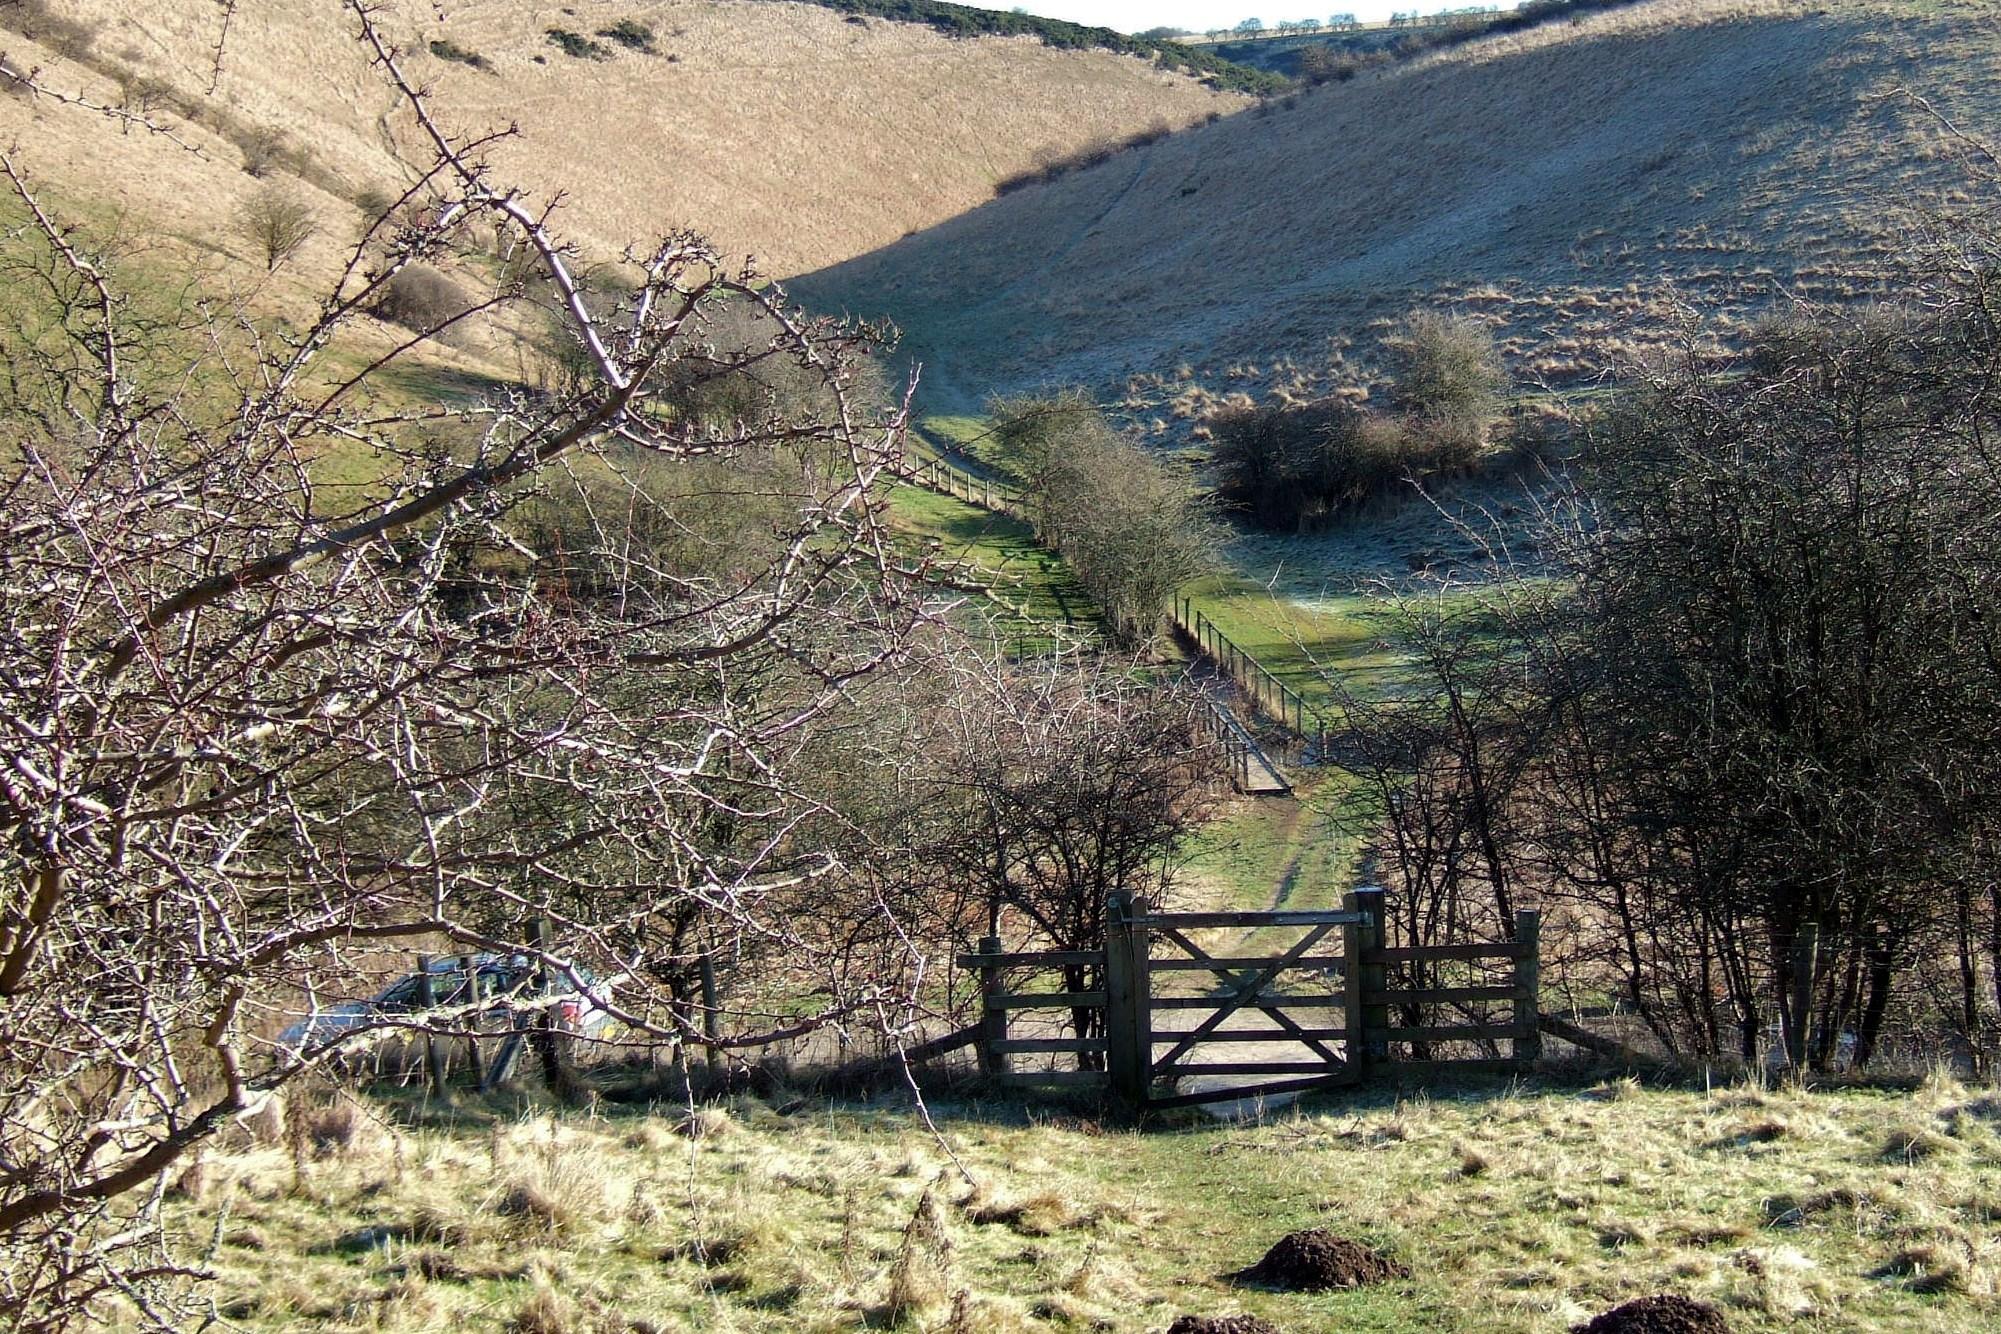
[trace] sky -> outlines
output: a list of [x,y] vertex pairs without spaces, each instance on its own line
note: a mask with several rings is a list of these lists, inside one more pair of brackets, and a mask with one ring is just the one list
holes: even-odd
[[1324,20],[1331,14],[1352,12],[1362,22],[1386,19],[1392,11],[1421,10],[1425,12],[1483,4],[1497,4],[1503,8],[1513,8],[1516,0],[1008,0],[1007,4],[991,0],[981,7],[1001,9],[1021,8],[1035,14],[1134,33],[1157,26],[1174,26],[1198,32],[1233,26],[1246,17],[1259,17],[1269,26],[1279,21],[1312,17]]

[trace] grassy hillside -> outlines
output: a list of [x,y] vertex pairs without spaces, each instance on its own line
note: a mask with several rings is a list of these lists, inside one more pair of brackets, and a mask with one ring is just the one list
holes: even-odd
[[878,16],[904,22],[921,23],[949,36],[1032,35],[1045,44],[1060,49],[1100,49],[1154,59],[1164,67],[1196,74],[1214,87],[1253,93],[1275,92],[1286,86],[1286,77],[1241,64],[1210,49],[1029,14],[1022,10],[1003,11],[929,0],[811,0],[845,13]]
[[[247,1329],[505,1330],[551,1334],[707,1330],[1159,1331],[1180,1314],[1256,1313],[1284,1330],[1554,1334],[1620,1301],[1666,1290],[1721,1304],[1733,1330],[1945,1331],[1987,1327],[1997,1311],[1993,1223],[2001,1159],[1992,1095],[1937,1082],[1916,1093],[1649,1090],[1625,1081],[1591,1087],[1555,1084],[1325,1098],[1262,1125],[1220,1125],[1196,1114],[1140,1134],[1052,1107],[935,1095],[936,1139],[901,1099],[843,1104],[778,1095],[695,1112],[556,1114],[491,1102],[454,1108],[356,1104],[293,1114],[291,1132],[210,1155],[174,1188],[176,1221],[222,1276],[226,1317]],[[1282,1233],[1315,1225],[1378,1247],[1410,1268],[1409,1280],[1322,1294],[1279,1293],[1230,1281]]]
[[[520,128],[490,155],[543,202],[563,191],[565,233],[604,254],[682,226],[704,231],[728,255],[754,254],[775,277],[834,263],[958,214],[991,197],[996,183],[1101,139],[1122,139],[1161,123],[1176,129],[1246,103],[1144,59],[1100,50],[1056,50],[1028,37],[955,40],[923,26],[840,14],[819,6],[727,0],[585,0],[560,8],[501,0],[472,0],[443,9],[408,3],[384,11],[410,76],[430,87],[441,120],[462,131]],[[251,153],[271,159],[269,175],[298,185],[323,225],[293,268],[325,271],[354,232],[357,198],[404,187],[411,132],[368,63],[338,0],[233,7],[217,74],[223,10],[208,0],[169,0],[138,7],[111,0],[63,0],[1,9],[0,48],[16,68],[42,67],[52,83],[111,106],[142,107],[200,152],[51,101],[0,96],[0,141],[19,143],[19,161],[48,185],[184,252],[228,255],[244,277],[262,271],[235,220],[261,183],[245,170]],[[58,16],[56,24],[21,17],[32,9]]]
[[945,403],[972,401],[987,390],[1074,379],[1102,384],[1187,363],[1198,376],[1256,390],[1326,364],[1342,338],[1363,339],[1414,302],[1449,304],[1495,322],[1525,371],[1573,384],[1655,336],[1677,293],[1746,318],[1792,291],[1828,297],[1864,291],[1857,272],[1886,251],[1897,210],[1953,176],[1953,148],[1935,123],[1892,94],[1909,87],[1965,126],[1993,125],[2001,115],[2001,13],[1965,0],[1833,0],[1810,9],[1786,0],[1654,0],[1580,20],[1477,42],[1283,100],[1002,199],[881,251],[799,280],[795,289],[812,299],[899,319]]

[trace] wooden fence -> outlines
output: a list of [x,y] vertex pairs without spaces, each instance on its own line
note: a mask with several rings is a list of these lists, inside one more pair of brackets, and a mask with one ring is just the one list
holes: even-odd
[[1253,795],[1290,795],[1293,789],[1290,782],[1256,739],[1236,718],[1221,700],[1205,695],[1204,706],[1197,711],[1196,724],[1214,743],[1237,791]]
[[938,456],[927,459],[906,460],[895,471],[900,478],[989,510],[1027,521],[1029,516],[1025,493],[1015,484],[990,477],[977,475]]
[[1257,709],[1289,731],[1301,746],[1311,743],[1317,753],[1325,753],[1326,721],[1298,692],[1278,678],[1256,658],[1236,644],[1186,597],[1176,597],[1171,604],[1171,617],[1176,627],[1191,640],[1198,651],[1215,661]]
[[[1339,910],[1181,913],[1148,912],[1128,894],[1111,897],[1102,949],[1008,952],[991,936],[959,963],[980,973],[982,1006],[977,1043],[981,1070],[1004,1082],[1021,1085],[1101,1088],[1131,1108],[1163,1108],[1393,1078],[1526,1069],[1540,1057],[1538,945],[1539,919],[1533,910],[1517,914],[1513,941],[1388,947],[1383,944],[1383,890],[1350,893]],[[1220,928],[1256,943],[1263,933],[1298,933],[1285,948],[1253,943],[1251,953],[1227,953],[1193,934]],[[1436,986],[1439,965],[1506,969],[1505,980]],[[1063,1034],[1018,1035],[1019,1015],[1048,1010],[1062,1011]],[[1017,1069],[1015,1057],[1073,1057],[1074,1069]],[[1175,980],[1190,974],[1214,979],[1205,991],[1180,988]],[[1479,1045],[1481,1055],[1438,1057],[1440,1047]],[[1453,1022],[1425,1017],[1442,1006],[1463,1011]],[[1060,973],[1055,986],[1031,987],[1023,979]],[[1189,1079],[1226,1082],[1192,1090],[1179,1085]],[[1253,1016],[1263,1019],[1258,1028],[1230,1021]],[[1510,1009],[1505,1019],[1489,1013],[1496,1004]],[[1190,1027],[1168,1022],[1184,1015]]]

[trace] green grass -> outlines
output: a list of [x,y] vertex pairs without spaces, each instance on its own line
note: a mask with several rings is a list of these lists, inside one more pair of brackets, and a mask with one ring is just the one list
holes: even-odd
[[1309,603],[1281,597],[1238,572],[1225,572],[1197,580],[1183,592],[1229,639],[1334,723],[1337,680],[1344,688],[1367,693],[1407,678],[1409,660],[1394,642],[1394,620],[1387,605],[1362,593],[1320,597]]
[[1359,795],[1354,779],[1340,770],[1300,770],[1293,799],[1249,798],[1235,803],[1221,815],[1203,826],[1184,849],[1183,899],[1189,907],[1234,911],[1338,906],[1341,895],[1356,882],[1361,850],[1355,803]]
[[918,420],[909,437],[915,446],[912,452],[920,458],[944,457],[962,467],[968,460],[994,476],[1018,483],[1022,480],[1002,457],[990,423],[985,419],[972,416],[931,415]]
[[[170,1221],[197,1254],[215,1238],[218,1304],[245,1328],[633,1331],[1056,1330],[1159,1331],[1178,1314],[1253,1312],[1287,1330],[1552,1334],[1624,1300],[1667,1290],[1722,1304],[1734,1331],[1841,1330],[1863,1334],[1993,1327],[1997,1271],[1991,1219],[2001,1192],[1993,1095],[1938,1082],[1914,1093],[1645,1089],[1622,1084],[1468,1085],[1401,1097],[1387,1090],[1320,1098],[1262,1125],[1223,1125],[1191,1112],[1144,1132],[1108,1129],[1087,1109],[932,1092],[941,1143],[905,1105],[743,1099],[697,1114],[544,1113],[495,1100],[440,1113],[409,1102],[350,1113],[293,1157],[279,1142],[218,1151],[174,1195]],[[1286,1232],[1316,1225],[1381,1248],[1411,1268],[1410,1280],[1319,1295],[1238,1287],[1228,1277]]]
[[992,585],[991,602],[1002,611],[1006,624],[1031,637],[1059,626],[1086,634],[1097,627],[1100,613],[1059,557],[1037,544],[1025,523],[923,488],[903,485],[888,493],[892,523],[918,549],[934,549],[941,558],[966,564],[975,579]]

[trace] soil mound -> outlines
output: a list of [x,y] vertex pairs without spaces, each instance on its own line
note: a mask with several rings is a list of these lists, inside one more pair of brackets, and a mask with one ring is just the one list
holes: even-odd
[[1283,1236],[1258,1263],[1237,1273],[1233,1277],[1288,1291],[1317,1291],[1336,1288],[1350,1288],[1409,1276],[1408,1268],[1367,1246],[1321,1229],[1311,1229]]
[[1712,1305],[1679,1295],[1662,1294],[1640,1298],[1623,1304],[1573,1328],[1573,1334],[1729,1334],[1729,1327],[1720,1309]]
[[1232,1316],[1207,1316],[1185,1315],[1178,1317],[1168,1329],[1167,1334],[1281,1334],[1277,1327],[1260,1318],[1248,1314]]

